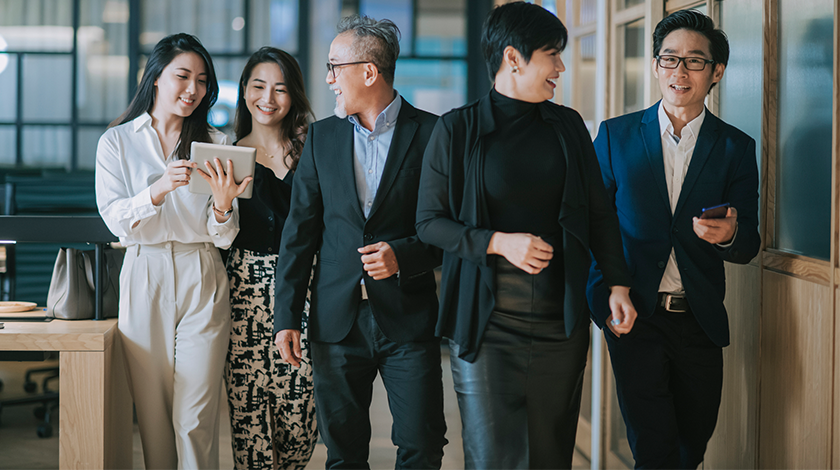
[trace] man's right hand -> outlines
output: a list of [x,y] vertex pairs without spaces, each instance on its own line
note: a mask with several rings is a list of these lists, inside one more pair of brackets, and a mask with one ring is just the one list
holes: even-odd
[[299,367],[302,359],[302,355],[300,338],[301,334],[300,330],[288,329],[279,331],[275,338],[275,342],[280,352],[283,361],[296,367]]

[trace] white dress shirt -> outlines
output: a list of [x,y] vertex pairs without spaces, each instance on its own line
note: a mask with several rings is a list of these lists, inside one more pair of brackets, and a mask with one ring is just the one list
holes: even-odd
[[[108,129],[99,140],[96,157],[96,198],[100,214],[111,232],[118,236],[122,245],[153,244],[168,242],[192,243],[209,242],[221,248],[229,247],[239,231],[238,222],[238,202],[233,200],[233,212],[226,222],[218,224],[213,212],[211,195],[190,193],[188,186],[182,186],[166,194],[162,203],[158,207],[152,203],[150,186],[162,177],[168,164],[177,158],[174,152],[164,157],[159,137],[152,125],[152,118],[147,112],[130,122]],[[212,128],[210,134],[213,144],[229,144],[228,136]],[[192,178],[200,178],[199,174],[193,174]]]
[[[673,214],[678,202],[683,183],[689,166],[706,113],[705,107],[700,115],[683,127],[680,137],[674,134],[674,127],[664,109],[662,102],[660,101],[658,112],[666,181],[672,214]],[[678,293],[684,292],[673,247],[659,287],[659,292]]]

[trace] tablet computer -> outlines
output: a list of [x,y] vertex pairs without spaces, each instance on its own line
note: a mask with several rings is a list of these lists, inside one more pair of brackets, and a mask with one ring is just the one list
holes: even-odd
[[[214,166],[214,159],[218,157],[225,169],[227,160],[231,160],[233,166],[234,180],[240,184],[244,178],[254,175],[256,152],[255,148],[195,142],[191,146],[191,161],[196,162],[199,169],[206,170],[205,161]],[[210,185],[201,175],[196,174],[194,169],[189,182],[189,191],[198,194],[213,194]],[[239,198],[247,199],[252,197],[253,181],[246,188]]]

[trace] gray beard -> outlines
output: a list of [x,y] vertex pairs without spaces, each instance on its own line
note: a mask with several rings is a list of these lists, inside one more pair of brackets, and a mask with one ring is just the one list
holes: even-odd
[[337,102],[334,109],[334,113],[338,118],[343,119],[347,118],[347,113],[344,107]]

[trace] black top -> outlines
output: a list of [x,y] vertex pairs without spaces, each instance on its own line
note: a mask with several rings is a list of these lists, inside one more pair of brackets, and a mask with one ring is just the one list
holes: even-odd
[[[494,119],[490,94],[475,102],[442,115],[430,138],[423,161],[417,208],[417,232],[421,240],[444,249],[442,276],[440,288],[440,310],[435,333],[452,339],[457,346],[452,353],[468,361],[475,359],[486,326],[494,307],[495,260],[485,253],[494,230],[490,227],[482,167],[488,150],[487,138],[506,125]],[[581,118],[574,110],[546,101],[536,105],[541,117],[551,125],[564,150],[559,157],[565,159],[565,175],[558,219],[561,228],[554,251],[562,250],[564,275],[563,315],[567,335],[589,321],[585,292],[591,256],[598,262],[607,285],[629,286],[631,281],[625,261],[615,208],[609,203],[590,136]]]
[[255,164],[252,198],[248,199],[239,199],[239,222],[240,230],[231,247],[267,254],[274,254],[278,252],[282,229],[289,212],[291,196],[291,188],[294,172],[289,171],[283,179],[278,179],[272,170],[260,164]]
[[524,232],[548,238],[561,231],[558,221],[564,186],[565,164],[561,146],[553,126],[542,119],[537,104],[518,100],[504,96],[493,89],[490,94],[494,119],[500,124],[494,133],[487,136],[487,150],[483,174],[490,220],[490,227],[494,230],[509,233]]

